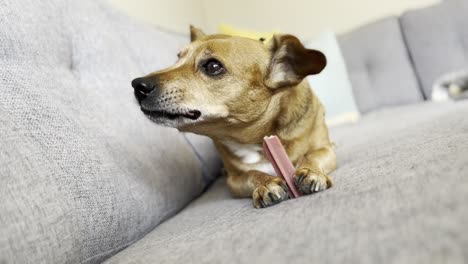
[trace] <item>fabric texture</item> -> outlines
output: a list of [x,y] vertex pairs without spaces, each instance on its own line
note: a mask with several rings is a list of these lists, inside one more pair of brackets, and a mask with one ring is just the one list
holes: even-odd
[[406,106],[390,110],[383,110],[363,117],[359,124],[338,127],[331,130],[331,138],[336,142],[339,167],[333,174],[336,186],[324,192],[287,201],[266,209],[254,209],[251,199],[235,199],[231,197],[224,183],[225,179],[221,179],[206,193],[174,217],[163,223],[145,237],[107,261],[109,263],[352,263],[467,263],[468,235],[465,230],[468,219],[468,139],[468,101],[458,103],[426,104]]
[[364,113],[384,107],[401,105],[419,102],[423,100],[422,94],[402,36],[398,18],[394,17],[390,17],[362,27],[349,33],[339,36],[339,42],[346,62],[356,101],[360,112]]
[[351,84],[345,62],[338,43],[336,36],[333,31],[328,30],[320,34],[311,41],[305,42],[307,48],[319,50],[325,54],[327,59],[327,65],[323,71],[317,75],[308,76],[307,80],[314,92],[319,98],[326,110],[326,123],[330,126],[348,123],[357,121],[360,115],[355,101]]
[[427,99],[431,99],[431,94],[434,82],[439,78],[446,74],[468,68],[468,1],[464,0],[444,0],[438,5],[423,9],[406,12],[400,19],[403,33],[418,76],[422,85],[424,93]]
[[200,162],[208,152],[210,141],[199,137],[190,138],[202,151],[206,146],[207,152],[195,153],[182,134],[175,130],[156,126],[142,114],[134,98],[130,83],[133,78],[167,66],[175,61],[178,49],[188,42],[188,38],[164,32],[135,22],[115,12],[103,2],[94,0],[74,1],[18,1],[0,0],[0,198],[0,263],[98,263],[143,236],[161,222],[177,212],[201,192],[207,185],[201,173],[209,174],[215,172],[214,163]]
[[195,153],[201,162],[204,182],[207,187],[210,184],[221,174],[222,162],[220,157],[214,144],[210,138],[203,136],[198,135],[191,133],[184,133],[184,135],[187,140]]

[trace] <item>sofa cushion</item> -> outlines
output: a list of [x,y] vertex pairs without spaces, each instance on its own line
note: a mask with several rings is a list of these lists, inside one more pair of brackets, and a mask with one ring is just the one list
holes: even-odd
[[[132,21],[111,10],[104,2],[92,0],[76,1],[20,1],[0,0],[0,198],[0,263],[96,263],[143,236],[162,221],[178,211],[201,192],[206,186],[202,171],[208,179],[219,164],[202,161],[207,155],[211,155],[207,140],[199,137],[186,138],[175,130],[156,126],[143,115],[135,101],[130,83],[132,78],[166,66],[175,61],[178,48],[187,43],[187,38],[164,32]],[[195,141],[201,152],[195,153],[191,146]]]
[[383,110],[367,115],[357,124],[331,129],[331,138],[336,142],[339,167],[333,174],[335,185],[332,189],[313,195],[287,201],[266,209],[254,209],[251,199],[233,199],[221,179],[210,190],[174,217],[163,223],[141,240],[110,259],[107,263],[462,263],[466,262],[468,210],[468,142],[466,117],[468,113],[468,101],[436,105],[431,103],[411,105],[389,110]]
[[364,113],[387,106],[393,106],[413,103],[423,100],[422,94],[405,46],[399,25],[398,18],[391,17],[369,24],[349,33],[340,36],[339,40],[346,62],[356,101],[361,112]]
[[426,98],[431,98],[432,89],[434,82],[443,75],[448,73],[455,72],[468,68],[468,1],[464,0],[446,0],[438,5],[418,10],[409,11],[402,15],[401,20],[402,29],[418,76],[422,85]]

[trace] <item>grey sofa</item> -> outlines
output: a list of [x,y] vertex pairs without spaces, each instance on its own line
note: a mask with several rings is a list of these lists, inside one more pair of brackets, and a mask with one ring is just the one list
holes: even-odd
[[359,123],[331,128],[331,138],[337,145],[339,168],[333,175],[337,186],[325,192],[288,201],[267,209],[255,210],[249,199],[232,199],[224,185],[224,178],[218,177],[221,163],[209,139],[153,125],[141,114],[133,99],[130,81],[133,77],[173,63],[178,48],[187,42],[187,38],[143,25],[112,10],[104,1],[67,1],[0,0],[0,196],[0,263],[203,263],[467,263],[468,256],[468,102],[428,103],[432,82],[441,74],[468,66],[468,3],[464,0],[447,0],[437,6],[405,13],[402,17],[387,18],[344,35],[339,40],[346,59],[358,106],[365,115]]

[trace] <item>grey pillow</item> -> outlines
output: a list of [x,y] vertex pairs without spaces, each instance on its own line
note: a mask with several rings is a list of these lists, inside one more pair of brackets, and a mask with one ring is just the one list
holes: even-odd
[[390,17],[372,23],[346,34],[340,36],[339,40],[342,51],[345,58],[355,98],[361,113],[366,113],[383,107],[401,105],[414,103],[424,100],[404,42],[399,23],[398,18],[394,17]]
[[[130,82],[132,78],[173,63],[178,48],[187,42],[187,38],[171,34],[136,23],[113,11],[104,3],[92,0],[76,1],[26,1],[0,0],[0,127],[0,259],[0,263],[96,263],[120,250],[144,235],[165,219],[174,214],[200,193],[207,183],[203,177],[212,178],[220,167],[209,140],[198,137],[191,138],[190,142],[176,130],[157,126],[146,119],[135,102]],[[201,150],[195,153],[192,148],[194,141]],[[210,155],[216,158],[207,161]]]

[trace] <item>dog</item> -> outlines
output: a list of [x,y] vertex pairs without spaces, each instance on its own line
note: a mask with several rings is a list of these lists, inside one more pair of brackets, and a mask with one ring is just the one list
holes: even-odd
[[252,197],[254,207],[263,208],[276,204],[289,198],[287,185],[280,177],[275,177],[274,170],[262,151],[262,143],[265,136],[276,135],[280,138],[292,162],[297,169],[293,178],[298,190],[304,194],[310,194],[322,191],[333,186],[333,181],[329,175],[337,166],[336,158],[325,121],[325,113],[324,108],[304,78],[309,75],[318,74],[325,68],[327,61],[325,55],[319,51],[305,48],[297,38],[291,35],[277,34],[267,41],[250,39],[219,34],[207,35],[200,29],[190,26],[191,43],[180,51],[177,62],[171,67],[133,80],[131,84],[142,111],[151,120],[158,124],[176,128],[182,132],[190,132],[211,137],[222,158],[227,176],[227,184],[234,197]]

